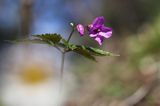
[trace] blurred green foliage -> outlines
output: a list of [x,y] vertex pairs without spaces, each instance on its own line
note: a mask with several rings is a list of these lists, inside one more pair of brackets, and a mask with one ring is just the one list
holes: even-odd
[[[160,16],[156,16],[158,17],[154,20],[148,23],[147,23],[140,27],[138,32],[133,34],[130,36],[123,38],[119,38],[124,42],[120,42],[117,46],[121,48],[119,53],[121,56],[117,58],[109,59],[102,58],[99,63],[93,65],[89,63],[87,67],[87,65],[84,66],[89,68],[82,68],[84,69],[80,70],[81,68],[78,70],[83,72],[83,73],[81,77],[78,78],[83,79],[84,83],[86,78],[87,82],[89,78],[96,80],[98,81],[91,81],[86,83],[94,83],[93,88],[91,87],[88,89],[96,89],[97,92],[91,92],[96,94],[98,94],[97,93],[103,97],[107,100],[113,101],[119,99],[117,100],[121,100],[125,99],[130,96],[140,88],[143,84],[147,83],[148,80],[153,77],[152,74],[155,75],[151,72],[153,72],[158,70],[154,70],[151,66],[154,64],[155,64],[159,65],[160,59],[160,28]],[[152,89],[152,92],[145,96],[145,98],[136,105],[139,106],[154,106],[158,104],[159,102],[159,94],[153,92],[156,92],[155,89]],[[147,62],[148,60],[144,58],[149,58],[149,62],[150,61],[153,60],[151,64]],[[90,71],[89,67],[91,67],[92,65],[92,71]],[[141,69],[143,63],[144,65],[144,70],[142,67]],[[87,75],[87,78],[83,76],[84,76]],[[152,70],[153,71],[150,70],[150,66],[151,68]],[[152,73],[150,73],[146,72],[148,71]],[[96,84],[98,86],[95,88]],[[159,90],[160,89],[156,87],[156,89],[158,89]],[[114,41],[112,45],[114,45]],[[79,74],[78,71],[77,74]]]
[[160,15],[153,23],[148,26],[145,27],[147,27],[144,32],[142,32],[135,37],[133,37],[129,38],[128,43],[129,44],[128,49],[129,53],[131,56],[130,55],[131,61],[132,62],[138,64],[139,64],[140,60],[146,56],[150,56],[157,57],[160,53],[160,29],[159,31],[160,27]]

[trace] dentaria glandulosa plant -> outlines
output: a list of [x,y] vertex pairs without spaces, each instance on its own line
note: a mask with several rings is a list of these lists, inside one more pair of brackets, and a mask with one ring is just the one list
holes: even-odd
[[[112,28],[104,26],[104,17],[100,16],[102,17],[99,17],[95,18],[95,19],[92,23],[87,26],[87,30],[90,37],[94,39],[94,40],[98,42],[99,46],[100,44],[101,46],[104,39],[105,38],[110,38],[112,35]],[[79,24],[77,25],[77,29],[81,36],[85,35],[84,34],[84,29],[85,29],[83,25]]]
[[65,54],[72,51],[73,52],[77,53],[91,60],[96,61],[95,57],[98,56],[119,56],[117,55],[107,51],[102,50],[98,48],[90,47],[86,45],[78,45],[70,43],[71,37],[72,37],[74,32],[76,31],[79,32],[80,36],[84,36],[88,35],[100,45],[101,45],[105,38],[110,38],[112,35],[112,28],[108,27],[104,25],[104,17],[102,16],[98,17],[96,17],[91,24],[85,26],[81,24],[78,24],[70,23],[70,25],[72,28],[72,30],[68,38],[69,39],[63,39],[61,35],[56,33],[52,34],[43,34],[33,35],[32,38],[17,40],[16,43],[17,41],[36,43],[46,44],[53,47],[54,47],[59,51],[60,51],[62,55],[61,59],[61,68],[60,72],[61,82],[63,78],[64,63],[65,55]]

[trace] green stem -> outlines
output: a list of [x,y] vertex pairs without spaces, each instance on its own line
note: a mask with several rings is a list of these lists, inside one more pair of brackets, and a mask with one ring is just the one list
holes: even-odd
[[68,44],[73,34],[74,30],[74,28],[73,28],[67,40],[67,42]]
[[60,82],[61,86],[60,84],[60,91],[63,87],[63,75],[64,71],[63,73],[64,69],[64,62],[65,56],[65,52],[61,52],[62,54],[61,62],[60,75]]
[[[61,62],[60,75],[60,85],[61,83],[60,88],[60,92],[63,87],[63,79],[64,67],[64,63],[66,50],[62,51],[57,48],[61,53],[62,55]],[[68,44],[73,34],[74,30],[74,28],[73,28],[67,40],[67,42]]]
[[63,76],[64,64],[65,52],[62,53],[62,54],[61,67],[61,78],[62,80]]

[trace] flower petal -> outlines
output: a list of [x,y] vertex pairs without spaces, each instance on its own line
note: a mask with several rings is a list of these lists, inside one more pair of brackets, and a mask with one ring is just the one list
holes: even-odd
[[82,37],[84,34],[84,26],[82,24],[78,24],[76,27],[77,30],[80,34]]
[[98,17],[96,17],[93,22],[92,21],[93,26],[100,26],[104,24],[104,17],[102,16]]
[[90,37],[95,37],[99,34],[89,34]]
[[97,44],[102,45],[103,39],[103,38],[99,36],[94,39],[99,43]]
[[103,26],[100,28],[102,32],[105,32],[112,31],[112,28],[104,26]]
[[109,32],[99,32],[98,35],[101,36],[105,37],[106,38],[110,38],[112,35],[112,31],[107,31]]

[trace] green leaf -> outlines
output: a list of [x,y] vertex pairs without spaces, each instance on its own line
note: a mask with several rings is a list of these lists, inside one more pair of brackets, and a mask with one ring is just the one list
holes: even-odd
[[96,48],[90,47],[86,47],[87,50],[91,53],[93,54],[91,55],[102,56],[118,56],[120,55],[109,52]]
[[[91,55],[98,56],[118,56],[120,55],[116,54],[106,51],[96,48],[86,46],[82,45],[75,45],[71,44],[73,45],[69,45],[69,48],[72,50],[76,49],[77,48],[82,48],[84,50],[88,51]],[[70,48],[70,47],[71,47],[72,48]]]
[[71,44],[70,46],[69,44],[69,49],[73,50],[72,51],[76,49],[78,47],[75,45]]
[[18,40],[11,41],[9,42],[16,43],[18,42],[23,43],[35,43],[46,44],[57,47],[59,49],[63,49],[63,51],[67,52],[72,51],[77,53],[91,60],[96,61],[95,56],[120,56],[106,51],[104,51],[100,49],[86,46],[82,45],[78,45],[70,44],[64,39],[61,36],[61,35],[54,33],[56,34],[44,34],[36,35],[32,35],[33,38],[22,39]]
[[77,46],[73,44],[69,44],[65,39],[62,39],[62,41],[67,49],[69,49],[66,51],[72,51],[77,48]]
[[6,42],[13,43],[36,43],[43,44],[47,44],[47,43],[39,39],[18,39],[16,40],[5,40]]
[[20,39],[9,41],[6,42],[15,43],[32,43],[47,44],[53,46],[58,46],[62,48],[67,48],[64,44],[60,42],[62,38],[59,34],[53,33],[55,34],[45,34],[33,35],[29,38]]
[[87,49],[82,46],[75,47],[75,46],[74,44],[75,49],[74,47],[73,52],[75,52],[91,60],[96,61],[95,57],[89,53]]
[[65,43],[69,50],[67,51],[72,51],[77,53],[89,59],[96,61],[95,56],[119,56],[119,55],[109,52],[96,48],[86,46],[82,45],[77,45]]
[[59,35],[61,34],[57,34],[56,33],[52,34],[46,34],[36,35],[32,35],[33,37],[37,37],[39,39],[48,43],[48,44],[52,44],[53,45],[59,42],[61,42],[59,41],[63,38]]
[[69,45],[70,44],[66,41],[68,40],[62,39],[62,41],[67,48]]

